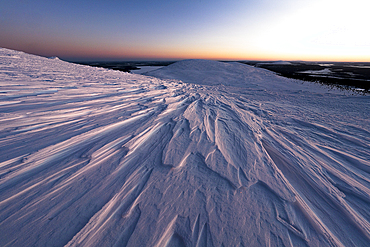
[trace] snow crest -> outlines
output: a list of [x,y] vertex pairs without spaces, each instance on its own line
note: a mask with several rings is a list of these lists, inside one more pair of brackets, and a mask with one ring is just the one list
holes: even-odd
[[267,71],[240,64],[200,60],[182,61],[150,73],[163,79],[73,64],[58,60],[52,60],[5,49],[0,49],[0,200],[0,246],[366,246],[370,240],[370,127],[368,115],[370,108],[368,96],[345,96],[321,87],[281,78]]

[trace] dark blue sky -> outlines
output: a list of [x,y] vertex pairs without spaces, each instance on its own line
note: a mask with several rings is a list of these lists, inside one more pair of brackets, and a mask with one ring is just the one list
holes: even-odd
[[370,38],[366,28],[370,20],[367,11],[370,7],[369,1],[361,0],[346,1],[336,0],[279,0],[241,0],[237,1],[205,0],[170,1],[159,0],[113,1],[100,1],[96,0],[82,1],[10,0],[12,1],[0,1],[0,46],[47,56],[58,56],[71,59],[161,59],[201,58],[222,59],[275,59],[330,60],[355,60],[362,61],[370,59]]

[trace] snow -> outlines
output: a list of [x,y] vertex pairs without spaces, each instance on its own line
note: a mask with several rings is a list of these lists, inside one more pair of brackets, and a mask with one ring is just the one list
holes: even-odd
[[273,62],[265,62],[257,63],[260,65],[290,65],[293,63],[286,61],[275,61]]
[[55,56],[51,56],[53,57],[49,57],[49,59],[58,60],[60,60],[59,57]]
[[370,69],[370,66],[360,65],[362,66],[358,65],[359,66],[353,65],[348,66],[351,67],[365,69]]
[[322,64],[318,64],[319,66],[328,67],[334,66],[334,64],[326,63]]
[[159,69],[163,67],[164,66],[140,66],[138,70],[132,70],[131,73],[136,74],[143,74],[147,72]]
[[316,84],[283,78],[265,70],[242,64],[200,60],[186,60],[149,72],[147,76],[73,64],[59,60],[45,58],[0,48],[0,246],[368,246],[370,238],[370,143],[369,96],[332,91]]
[[328,68],[324,68],[326,69],[318,70],[310,70],[298,72],[299,73],[305,73],[317,75],[327,75],[332,74],[332,71]]
[[212,86],[218,86],[237,87],[238,89],[251,90],[270,90],[274,87],[274,91],[301,91],[324,92],[321,86],[314,84],[302,84],[302,81],[296,81],[279,76],[270,71],[236,62],[230,62],[226,63],[214,61],[202,60],[184,60],[167,66],[160,69],[144,73],[144,75],[148,75],[163,79],[177,79],[183,82]]

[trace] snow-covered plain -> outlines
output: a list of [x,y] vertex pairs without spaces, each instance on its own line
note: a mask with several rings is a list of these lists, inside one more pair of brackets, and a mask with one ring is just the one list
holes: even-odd
[[370,97],[329,90],[319,85],[286,79],[265,70],[242,64],[199,60],[182,61],[149,73],[152,77],[67,63],[57,59],[49,59],[5,49],[0,50],[0,246],[347,246],[369,246],[370,240]]

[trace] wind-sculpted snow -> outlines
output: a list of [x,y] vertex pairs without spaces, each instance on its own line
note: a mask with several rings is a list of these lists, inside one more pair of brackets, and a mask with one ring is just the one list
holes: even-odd
[[[0,246],[368,246],[370,241],[370,151],[369,96],[351,96],[329,91],[316,85],[283,79],[271,73],[244,65],[198,60],[183,61],[150,73],[168,79],[161,79],[72,64],[56,59],[43,58],[0,48],[0,137]],[[179,81],[195,80],[195,67],[200,79],[192,84]]]

